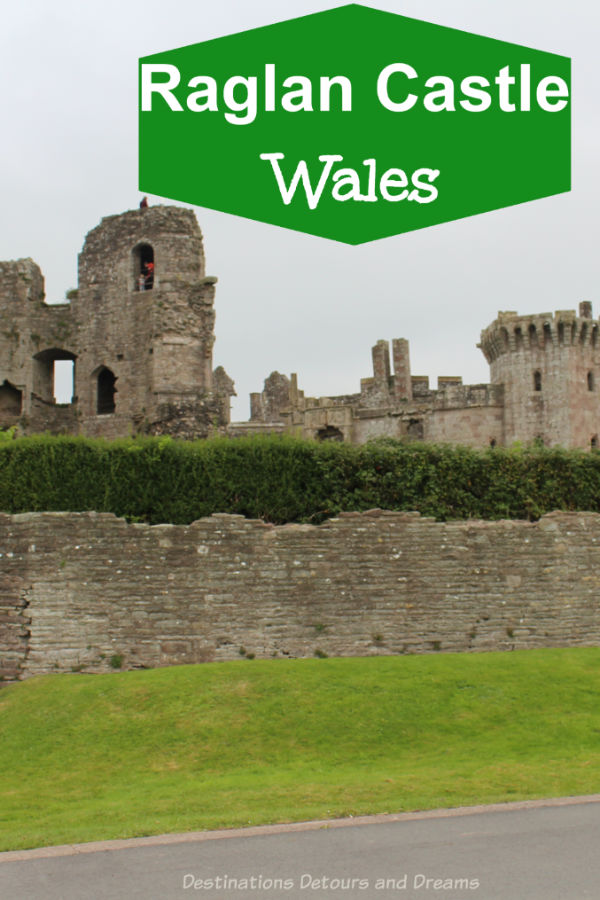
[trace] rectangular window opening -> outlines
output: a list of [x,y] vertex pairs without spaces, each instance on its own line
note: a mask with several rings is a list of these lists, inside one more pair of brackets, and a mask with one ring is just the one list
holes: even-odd
[[54,398],[56,403],[61,404],[70,404],[73,402],[74,390],[74,360],[55,360],[53,377],[54,387]]

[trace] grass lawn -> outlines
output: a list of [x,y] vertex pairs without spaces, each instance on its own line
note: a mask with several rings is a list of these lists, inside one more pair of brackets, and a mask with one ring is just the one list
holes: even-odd
[[382,812],[392,812],[543,797],[600,792],[600,647],[516,652],[343,659],[244,661],[102,675],[57,675],[36,678],[0,689],[0,850],[160,833]]

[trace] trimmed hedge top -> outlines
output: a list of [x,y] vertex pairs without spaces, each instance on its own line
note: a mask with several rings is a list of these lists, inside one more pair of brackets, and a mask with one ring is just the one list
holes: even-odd
[[107,441],[43,435],[0,441],[0,509],[10,513],[53,510],[110,512],[136,522],[186,524],[215,512],[235,513],[272,522],[320,522],[342,510],[364,510],[376,507],[397,510],[415,510],[438,519],[497,518],[535,519],[552,510],[600,511],[600,453],[569,450],[519,447],[481,451],[456,446],[404,443],[384,438],[361,446],[336,443],[318,443],[277,436],[183,442],[166,437]]

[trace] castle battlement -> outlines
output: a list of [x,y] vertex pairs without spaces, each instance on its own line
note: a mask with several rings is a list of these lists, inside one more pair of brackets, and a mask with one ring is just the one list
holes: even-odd
[[591,303],[581,302],[578,315],[574,310],[563,310],[552,313],[539,313],[525,316],[512,312],[499,312],[497,319],[481,332],[481,341],[479,346],[490,364],[502,354],[544,350],[548,348],[559,350],[580,345],[596,347],[599,333],[599,323],[593,320]]
[[404,338],[392,341],[392,353],[388,342],[380,339],[372,349],[373,375],[360,380],[360,394],[328,398],[305,398],[302,391],[290,391],[286,377],[274,372],[278,386],[276,398],[268,381],[262,394],[254,394],[252,422],[265,422],[260,411],[270,409],[270,421],[282,423],[288,431],[310,438],[362,442],[381,435],[400,439],[460,443],[478,447],[509,445],[517,441],[586,448],[597,447],[600,428],[600,403],[596,386],[600,373],[597,321],[593,321],[591,303],[581,303],[578,316],[573,310],[521,315],[513,311],[499,312],[496,320],[482,332],[479,346],[490,365],[490,384],[463,385],[461,376],[439,376],[437,389],[430,388],[429,377],[411,374],[408,343]]
[[[490,383],[464,386],[459,375],[439,376],[436,390],[430,387],[429,376],[412,374],[407,339],[378,340],[372,349],[372,374],[360,380],[360,392],[333,396],[306,397],[296,378],[274,372],[266,379],[263,391],[252,393],[250,422],[229,425],[229,398],[235,393],[233,382],[221,367],[213,371],[215,277],[206,275],[202,235],[193,211],[177,207],[155,206],[106,217],[87,235],[79,259],[78,288],[69,294],[70,303],[49,306],[44,301],[44,279],[39,267],[31,258],[0,263],[0,429],[16,425],[20,432],[74,433],[111,438],[139,433],[168,434],[190,439],[211,434],[290,433],[320,440],[340,440],[361,443],[375,437],[457,443],[483,447],[540,441],[551,446],[591,448],[600,444],[600,371],[599,322],[593,319],[591,303],[581,302],[579,309],[524,315],[504,310],[481,334],[479,346],[490,366]],[[54,385],[56,363],[72,364],[74,389],[71,403],[56,404]]]

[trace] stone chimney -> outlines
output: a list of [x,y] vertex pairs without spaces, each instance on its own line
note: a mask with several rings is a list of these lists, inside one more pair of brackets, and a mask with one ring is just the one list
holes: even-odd
[[394,368],[394,393],[397,399],[412,399],[412,387],[409,352],[409,342],[405,339],[392,339],[392,352]]

